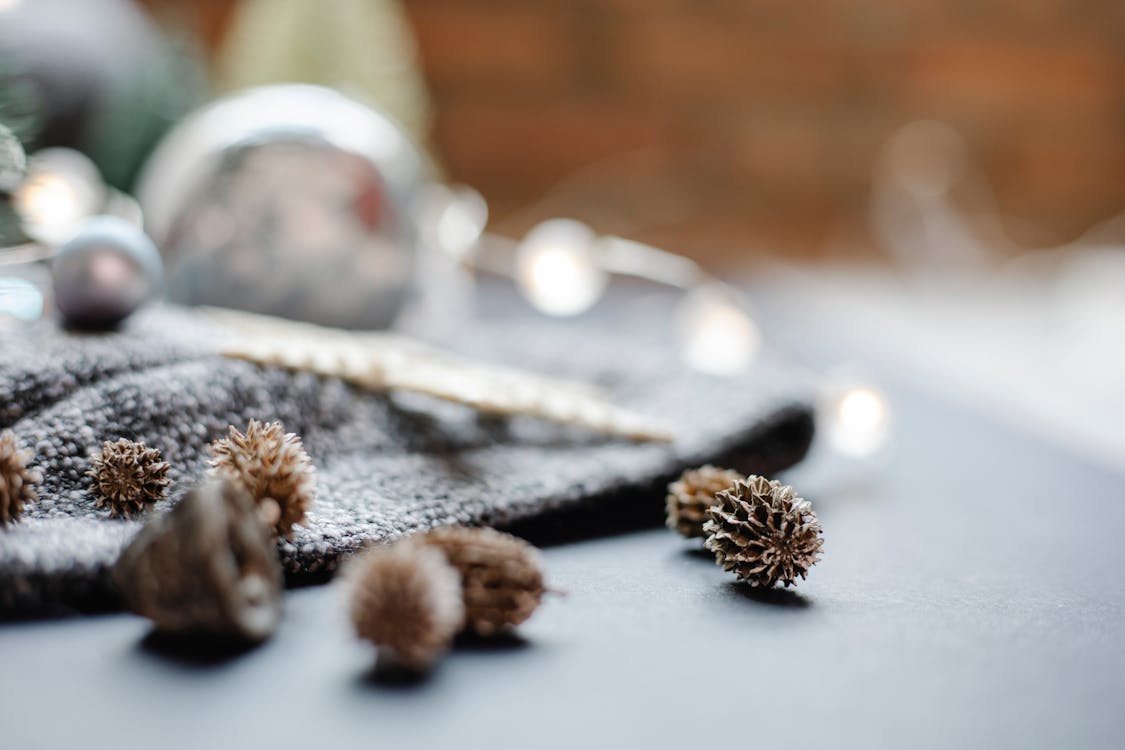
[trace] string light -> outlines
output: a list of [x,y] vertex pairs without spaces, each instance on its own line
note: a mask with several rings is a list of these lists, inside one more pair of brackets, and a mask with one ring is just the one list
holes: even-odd
[[762,339],[760,331],[749,315],[737,305],[723,285],[711,283],[693,289],[681,300],[677,314],[677,329],[683,359],[693,368],[710,374],[728,376],[742,372],[749,368],[760,348]]
[[694,261],[659,248],[620,237],[596,235],[586,224],[570,219],[552,219],[535,226],[519,243],[489,234],[482,253],[469,260],[469,267],[512,277],[526,299],[539,311],[556,316],[577,315],[591,308],[603,295],[611,275],[630,276],[686,291],[675,310],[675,333],[683,360],[694,369],[711,374],[727,376],[743,372],[752,365],[762,344],[762,335],[737,291],[705,273]]
[[458,259],[464,259],[475,249],[484,231],[489,216],[487,204],[479,192],[467,186],[460,186],[453,188],[438,186],[440,193],[432,199],[439,207],[433,220],[433,239],[439,249],[446,254]]
[[583,223],[568,219],[552,219],[537,225],[525,237],[518,247],[515,262],[515,279],[523,294],[534,307],[547,314],[558,316],[572,316],[586,311],[600,299],[608,280],[606,272],[597,261],[596,235]]
[[891,429],[891,411],[886,396],[877,386],[847,375],[829,376],[820,408],[819,420],[822,433],[836,451],[844,455],[857,458],[871,458],[883,451],[889,440]]
[[61,148],[49,148],[38,152],[29,159],[27,176],[14,195],[14,206],[20,217],[23,231],[33,240],[49,245],[56,245],[65,241],[81,221],[97,212],[104,203],[106,190],[95,165],[84,155],[71,149]]

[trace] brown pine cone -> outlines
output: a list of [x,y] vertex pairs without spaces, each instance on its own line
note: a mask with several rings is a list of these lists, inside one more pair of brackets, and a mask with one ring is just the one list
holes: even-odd
[[717,468],[708,464],[698,468],[684,471],[680,478],[669,485],[666,500],[666,525],[687,538],[704,538],[703,525],[709,519],[708,510],[711,506],[716,504],[715,494],[731,486],[744,476],[734,470]]
[[458,573],[438,550],[406,540],[389,545],[376,546],[365,552],[353,563],[349,575],[352,579],[350,613],[357,635],[371,642],[391,656],[398,665],[416,671],[426,670],[447,650],[465,618]]
[[421,536],[418,541],[440,549],[452,565],[459,571],[466,613],[466,626],[481,635],[491,635],[506,627],[518,625],[530,617],[539,604],[545,591],[544,577],[538,550],[522,539],[489,528],[451,527],[435,529]]
[[32,457],[32,451],[25,449],[21,449],[14,433],[10,430],[3,430],[0,434],[0,527],[6,527],[20,518],[25,504],[37,500],[37,494],[33,485],[42,479],[39,472],[29,469],[28,464]]
[[169,513],[154,515],[123,551],[113,571],[114,580],[131,610],[152,620],[157,630],[180,634],[207,634],[258,642],[272,634],[280,620],[283,575],[272,533],[259,518],[256,504],[241,484],[231,480],[208,480],[188,493]]
[[242,483],[258,504],[263,520],[269,525],[274,527],[279,535],[290,538],[295,525],[303,523],[315,497],[314,467],[298,436],[293,433],[286,433],[279,421],[266,424],[251,419],[244,435],[231,426],[229,436],[211,444],[211,465],[214,473],[230,477]]
[[143,444],[122,438],[115,442],[105,441],[101,451],[92,457],[92,467],[87,474],[92,480],[91,490],[95,493],[97,507],[108,507],[111,515],[130,517],[132,513],[144,510],[146,506],[163,498],[170,481],[166,476],[170,465],[163,461],[159,450],[147,447]]
[[810,567],[819,561],[823,543],[821,526],[809,503],[796,495],[792,487],[757,476],[751,476],[716,494],[717,505],[709,511],[711,518],[704,525],[706,548],[714,553],[717,563],[751,585],[757,587],[769,587],[781,580],[787,587],[795,582],[797,577],[804,579]]

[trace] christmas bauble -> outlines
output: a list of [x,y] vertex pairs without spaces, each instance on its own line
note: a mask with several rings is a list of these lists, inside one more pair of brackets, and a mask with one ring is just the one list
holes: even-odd
[[339,327],[380,328],[388,326],[408,298],[415,280],[418,210],[429,180],[429,166],[400,127],[370,108],[333,90],[307,85],[287,84],[250,89],[219,100],[189,117],[167,136],[143,170],[138,193],[147,223],[166,260],[168,298],[181,303],[225,306]]
[[73,237],[60,246],[52,261],[52,279],[55,304],[67,325],[84,329],[101,329],[113,327],[124,319],[159,290],[162,279],[162,262],[156,247],[142,230],[122,219],[111,216],[95,216],[80,225]]

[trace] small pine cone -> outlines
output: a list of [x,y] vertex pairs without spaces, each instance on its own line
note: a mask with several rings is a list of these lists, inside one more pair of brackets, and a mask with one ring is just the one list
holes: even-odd
[[92,457],[92,467],[87,474],[92,480],[91,489],[97,497],[96,501],[97,507],[108,507],[111,515],[130,517],[133,512],[143,511],[147,504],[155,503],[163,498],[170,482],[166,475],[170,467],[162,458],[160,451],[121,437],[117,442],[104,442],[102,450]]
[[286,433],[279,421],[266,424],[251,419],[244,435],[231,426],[229,436],[211,444],[211,466],[214,473],[231,477],[242,483],[258,503],[263,520],[269,525],[275,527],[279,535],[290,538],[295,525],[304,523],[307,511],[312,505],[315,495],[314,467],[298,436],[293,433]]
[[538,606],[545,591],[544,578],[538,550],[521,539],[489,528],[447,527],[433,530],[420,537],[421,542],[439,548],[460,574],[466,613],[466,626],[481,635],[491,635],[506,627],[517,625],[528,619]]
[[240,483],[229,480],[208,480],[191,490],[167,513],[154,515],[121,553],[112,575],[129,609],[151,620],[158,631],[177,634],[198,634],[255,642],[271,636],[281,619],[283,575],[272,532],[262,523],[254,500]]
[[33,485],[41,480],[41,474],[28,468],[28,463],[32,457],[31,450],[21,449],[14,433],[10,430],[5,430],[0,433],[0,527],[6,527],[20,518],[25,504],[37,500],[37,494]]
[[383,649],[399,665],[407,669],[423,671],[433,664],[449,647],[464,618],[459,574],[438,551],[407,540],[389,545],[375,547],[364,553],[353,563],[350,613],[357,635]]
[[717,563],[754,587],[770,587],[781,580],[787,587],[795,582],[797,577],[805,578],[810,567],[818,562],[823,543],[821,526],[809,503],[796,495],[792,487],[757,476],[750,477],[717,494],[717,505],[710,510],[710,519],[704,525],[706,548],[714,553]]
[[684,471],[680,478],[669,485],[666,501],[666,525],[687,538],[705,537],[702,526],[709,518],[708,511],[710,507],[716,504],[715,494],[730,487],[744,476],[734,470],[718,468],[710,465],[705,465],[699,468]]

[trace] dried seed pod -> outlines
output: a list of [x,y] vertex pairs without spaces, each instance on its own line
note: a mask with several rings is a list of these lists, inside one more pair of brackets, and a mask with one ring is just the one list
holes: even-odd
[[545,591],[544,577],[538,550],[524,540],[489,528],[443,527],[422,535],[418,541],[440,549],[460,574],[466,614],[466,626],[481,635],[490,635],[506,627],[518,625],[530,617],[539,604]]
[[256,642],[273,633],[281,616],[282,573],[271,531],[262,523],[252,498],[239,483],[231,480],[208,480],[188,493],[174,509],[149,521],[122,553],[114,569],[114,579],[131,610],[152,620],[157,630],[173,633],[204,633]]
[[14,433],[10,430],[3,430],[0,434],[0,527],[6,527],[20,518],[25,504],[37,500],[37,494],[33,485],[41,480],[40,473],[27,467],[33,453],[26,449],[21,449]]
[[211,447],[213,473],[227,476],[241,482],[258,504],[262,518],[282,536],[291,538],[295,525],[304,523],[307,510],[311,507],[315,496],[314,467],[298,436],[293,433],[286,433],[279,422],[264,424],[256,420],[251,420],[245,433],[241,433],[232,426],[228,437],[216,440]]
[[92,457],[92,466],[88,473],[92,480],[91,489],[97,497],[96,501],[97,507],[108,507],[112,516],[121,515],[128,517],[163,498],[170,482],[166,475],[170,467],[162,458],[161,451],[121,437],[117,442],[105,441],[101,451]]
[[787,587],[795,582],[797,577],[805,578],[810,567],[819,561],[822,544],[822,528],[810,504],[796,495],[792,487],[757,476],[751,476],[716,494],[717,504],[709,510],[710,518],[704,526],[706,548],[714,553],[717,563],[751,585],[757,587],[769,587],[781,580]]
[[422,671],[431,665],[446,651],[465,618],[459,575],[439,551],[408,540],[389,545],[374,547],[364,553],[353,563],[350,614],[357,634],[380,648],[398,664],[408,669]]
[[685,470],[680,478],[669,485],[666,500],[666,525],[687,538],[704,537],[703,525],[709,519],[708,509],[716,503],[715,494],[731,486],[744,476],[734,470],[717,468],[711,465],[705,465],[699,468]]

